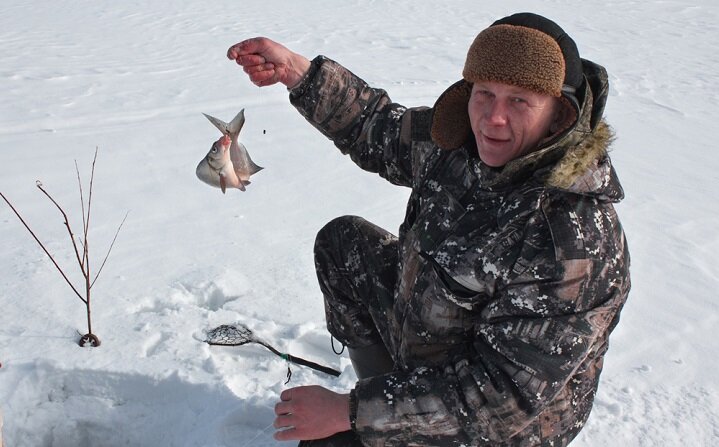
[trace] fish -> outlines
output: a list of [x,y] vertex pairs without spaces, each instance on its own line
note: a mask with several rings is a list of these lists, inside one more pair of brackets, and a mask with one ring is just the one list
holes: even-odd
[[250,184],[250,177],[264,168],[253,162],[245,146],[238,141],[239,134],[245,122],[244,109],[242,109],[229,124],[208,114],[202,113],[210,122],[222,132],[223,136],[213,143],[208,153],[199,163],[196,169],[196,175],[202,181],[211,186],[220,188],[223,194],[230,188],[237,188],[242,191],[246,191],[246,186]]

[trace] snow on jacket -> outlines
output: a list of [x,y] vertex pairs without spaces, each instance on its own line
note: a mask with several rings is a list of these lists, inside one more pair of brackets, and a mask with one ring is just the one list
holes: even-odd
[[366,446],[566,445],[575,437],[589,416],[609,339],[629,290],[629,256],[624,234],[613,206],[624,196],[607,152],[613,134],[602,118],[608,88],[606,72],[601,66],[583,60],[587,87],[578,92],[577,122],[542,148],[496,169],[480,162],[473,139],[453,152],[440,149],[429,138],[432,108],[406,108],[392,102],[383,90],[373,88],[334,61],[318,55],[305,79],[289,93],[291,102],[307,120],[329,138],[362,169],[376,173],[395,184],[412,188],[405,219],[399,230],[400,261],[389,350],[395,361],[394,373],[360,380],[353,390],[355,429]]

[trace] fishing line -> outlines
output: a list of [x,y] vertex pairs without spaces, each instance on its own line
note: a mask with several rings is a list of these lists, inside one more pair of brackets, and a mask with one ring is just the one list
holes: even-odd
[[[238,447],[247,447],[254,441],[267,431],[269,428],[273,427],[274,423],[274,421],[267,426],[258,433],[251,439],[244,444]],[[290,387],[289,391],[290,397],[289,401],[293,400],[292,399],[292,390]],[[274,411],[274,408],[271,409]]]
[[273,420],[268,426],[263,429],[255,436],[246,443],[239,447],[246,447],[250,446],[251,443],[263,434],[270,428],[273,426],[274,422]]

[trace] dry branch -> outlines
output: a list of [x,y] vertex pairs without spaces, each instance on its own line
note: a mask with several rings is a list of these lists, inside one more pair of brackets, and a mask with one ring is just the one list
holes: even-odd
[[100,341],[92,332],[91,307],[91,289],[105,266],[116,240],[129,212],[124,217],[117,230],[98,270],[92,279],[90,268],[90,261],[88,237],[89,229],[94,178],[98,149],[96,148],[92,164],[87,203],[87,208],[85,204],[82,183],[78,166],[75,160],[75,165],[80,196],[83,226],[82,237],[80,241],[82,248],[82,256],[79,249],[67,215],[62,207],[45,189],[39,179],[36,183],[37,188],[52,202],[62,215],[64,219],[64,224],[69,234],[76,259],[84,278],[85,296],[82,296],[68,278],[66,274],[9,200],[0,192],[3,199],[10,207],[31,235],[50,259],[75,294],[85,303],[87,317],[88,333],[82,336],[79,342],[80,346],[99,346]]

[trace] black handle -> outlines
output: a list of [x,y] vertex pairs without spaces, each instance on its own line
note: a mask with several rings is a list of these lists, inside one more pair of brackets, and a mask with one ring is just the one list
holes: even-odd
[[325,366],[320,365],[316,363],[297,357],[293,356],[289,354],[285,354],[278,351],[270,345],[260,340],[256,340],[254,341],[264,346],[271,351],[277,355],[291,362],[305,366],[309,367],[316,370],[336,377],[340,376],[341,372]]
[[309,367],[316,370],[336,377],[340,376],[340,371],[324,366],[318,364],[298,357],[295,357],[289,354],[286,354],[286,358],[291,362]]

